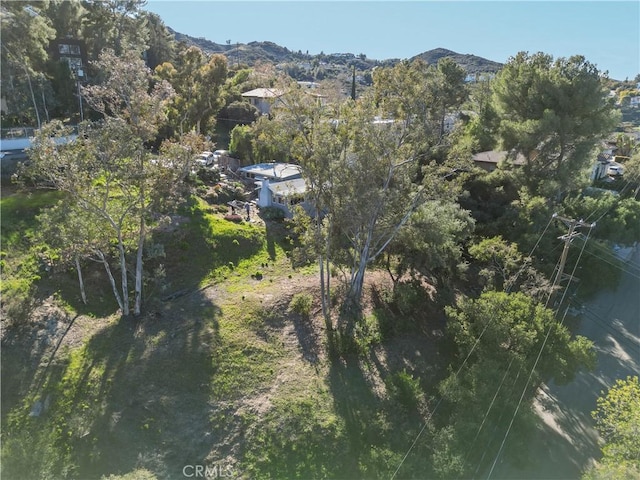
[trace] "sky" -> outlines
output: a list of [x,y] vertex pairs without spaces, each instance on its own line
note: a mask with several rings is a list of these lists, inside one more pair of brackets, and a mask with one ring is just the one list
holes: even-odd
[[370,59],[408,58],[435,48],[444,48],[465,54],[472,54],[503,63],[520,51],[543,52],[558,58],[579,54],[617,80],[632,79],[640,73],[640,1],[429,1],[425,0],[403,1],[288,1],[148,0],[146,9],[158,14],[167,26],[181,33],[223,44],[229,39],[233,44],[255,41],[270,41],[293,50],[317,54],[321,52],[364,54]]

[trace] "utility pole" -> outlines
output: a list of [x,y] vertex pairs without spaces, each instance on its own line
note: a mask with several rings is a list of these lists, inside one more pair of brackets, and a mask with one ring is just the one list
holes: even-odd
[[569,228],[568,233],[557,238],[565,242],[557,272],[552,285],[552,291],[560,283],[562,279],[570,244],[573,239],[581,234],[575,230],[581,227],[587,227],[592,228],[596,226],[595,222],[590,224],[580,220],[571,219],[561,216],[554,212],[553,217],[563,222]]

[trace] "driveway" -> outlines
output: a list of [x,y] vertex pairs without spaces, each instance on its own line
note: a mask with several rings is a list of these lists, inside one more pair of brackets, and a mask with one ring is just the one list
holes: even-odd
[[[490,477],[496,479],[578,479],[586,468],[594,463],[600,456],[599,441],[591,414],[596,407],[596,399],[619,379],[638,374],[640,370],[640,243],[635,248],[613,252],[625,261],[620,282],[615,290],[603,290],[585,305],[576,333],[592,340],[597,351],[598,366],[591,372],[580,372],[571,384],[560,386],[551,383],[541,388],[534,404],[535,410],[541,420],[539,429],[529,444],[529,465],[515,467],[502,457]],[[479,478],[486,478],[487,472]]]

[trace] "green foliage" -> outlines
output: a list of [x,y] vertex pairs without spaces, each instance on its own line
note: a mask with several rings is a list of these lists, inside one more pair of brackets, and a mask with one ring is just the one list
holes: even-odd
[[594,237],[616,243],[630,245],[640,237],[640,201],[634,198],[624,198],[615,192],[590,189],[581,194],[568,197],[564,202],[566,213],[570,218],[587,218],[597,216],[597,224],[593,232]]
[[265,418],[265,423],[249,444],[244,455],[244,473],[252,478],[264,479],[271,478],[330,478],[341,476],[350,471],[351,460],[343,454],[349,444],[344,431],[344,421],[335,415],[321,415],[326,406],[317,400],[306,399],[291,399],[276,406]]
[[265,220],[274,220],[276,221],[285,219],[285,213],[283,209],[276,207],[264,207],[260,209],[260,216]]
[[398,404],[410,411],[416,410],[421,401],[423,394],[419,379],[414,377],[405,370],[394,373],[385,378],[385,384],[390,397],[390,401]]
[[224,55],[216,54],[208,56],[196,46],[190,46],[179,53],[175,65],[167,62],[155,67],[155,76],[160,79],[168,81],[176,92],[176,96],[172,100],[169,115],[172,128],[180,136],[192,130],[201,135],[213,130],[216,115],[224,105],[222,91],[227,75],[227,63]]
[[294,294],[289,304],[289,311],[296,313],[300,315],[305,319],[309,319],[311,314],[311,309],[313,298],[310,294],[304,293]]
[[100,480],[157,480],[157,477],[153,473],[146,469],[137,469],[133,471],[123,475],[116,475],[112,474],[108,476],[103,476]]
[[[464,468],[480,464],[486,445],[492,445],[486,458],[494,458],[498,446],[489,443],[494,429],[502,433],[506,428],[501,420],[503,412],[515,412],[522,391],[526,392],[520,415],[514,419],[514,439],[524,438],[531,427],[529,411],[538,382],[554,378],[557,383],[569,382],[579,368],[594,368],[595,356],[592,342],[580,336],[572,340],[567,328],[557,323],[552,312],[522,293],[508,293],[487,291],[476,300],[461,300],[456,308],[447,308],[448,330],[455,343],[457,354],[451,369],[456,369],[465,360],[465,368],[458,372],[453,372],[438,386],[450,412],[448,423],[452,429],[448,445],[443,451],[446,467],[450,461],[455,468],[459,468],[459,459],[465,457]],[[544,344],[544,355],[537,356]]]
[[[555,196],[584,182],[583,170],[588,167],[591,150],[598,139],[608,134],[613,128],[617,120],[604,88],[600,72],[582,56],[574,56],[555,60],[549,55],[538,53],[530,56],[524,51],[509,59],[492,84],[495,105],[499,119],[499,133],[504,149],[517,151],[527,159],[522,171],[521,180],[530,191],[545,196]],[[548,176],[553,170],[553,177]]]
[[640,477],[640,445],[638,441],[638,432],[640,428],[640,386],[637,375],[623,380],[619,378],[606,394],[602,391],[602,396],[597,401],[597,408],[592,414],[596,422],[596,428],[605,441],[602,464],[610,466],[617,465],[623,465]]
[[16,321],[26,318],[35,294],[38,280],[52,273],[53,263],[58,258],[58,252],[47,245],[38,234],[41,228],[37,218],[38,214],[61,198],[60,192],[47,192],[17,193],[3,198],[0,202],[0,215],[2,219],[0,226],[0,239],[3,249],[0,255],[2,271],[1,293],[3,305],[8,319]]
[[246,102],[236,101],[228,105],[222,110],[220,114],[224,119],[224,121],[234,125],[239,124],[244,125],[254,123],[259,116],[259,112],[256,107]]
[[241,159],[244,165],[248,165],[254,163],[252,139],[253,139],[252,127],[245,125],[236,125],[231,132],[231,137],[229,147],[229,149],[233,156]]
[[389,247],[388,252],[395,261],[395,272],[398,277],[407,272],[420,274],[428,278],[440,281],[443,286],[461,273],[460,264],[462,260],[462,245],[471,234],[474,228],[474,222],[468,211],[464,210],[455,202],[444,200],[429,200],[419,206],[411,216],[407,224],[398,234]]
[[499,235],[498,237],[486,238],[477,243],[473,244],[469,247],[469,254],[477,260],[480,267],[479,276],[483,279],[486,289],[493,290],[520,291],[540,300],[549,295],[551,288],[549,281],[531,265],[531,259],[525,257],[519,252],[517,244],[504,241]]

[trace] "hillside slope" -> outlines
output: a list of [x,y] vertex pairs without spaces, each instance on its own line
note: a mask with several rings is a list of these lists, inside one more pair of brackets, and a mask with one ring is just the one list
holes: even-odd
[[[395,65],[400,59],[388,59],[380,60],[370,59],[362,55],[355,55],[351,53],[337,53],[309,55],[300,51],[296,52],[269,41],[254,41],[247,44],[238,43],[234,44],[219,44],[201,37],[197,38],[169,29],[174,35],[177,41],[196,46],[210,54],[216,53],[225,55],[230,62],[246,64],[252,66],[259,62],[265,62],[277,64],[290,63],[314,63],[314,61],[326,63],[332,65],[354,66],[361,71],[371,70],[376,66]],[[443,48],[436,48],[422,53],[411,58],[410,61],[419,58],[430,64],[436,64],[441,58],[450,57],[470,74],[483,73],[495,73],[501,68],[503,64],[471,54],[462,54]]]

